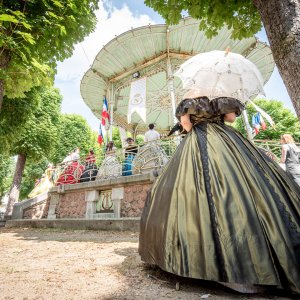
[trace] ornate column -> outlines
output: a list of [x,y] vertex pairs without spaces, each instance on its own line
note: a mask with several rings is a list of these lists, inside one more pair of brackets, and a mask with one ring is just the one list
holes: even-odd
[[247,114],[246,110],[243,110],[242,112],[242,116],[244,121],[245,131],[246,129],[248,139],[252,141],[253,140],[252,129],[249,123]]

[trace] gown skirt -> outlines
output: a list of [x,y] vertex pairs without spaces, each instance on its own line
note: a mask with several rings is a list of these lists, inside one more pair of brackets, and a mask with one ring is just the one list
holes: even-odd
[[221,122],[203,122],[194,126],[192,131],[186,135],[162,173],[148,194],[141,220],[139,250],[142,260],[150,264],[154,264],[166,271],[180,276],[229,283],[276,286],[283,287],[300,294],[300,188],[280,167],[233,128]]

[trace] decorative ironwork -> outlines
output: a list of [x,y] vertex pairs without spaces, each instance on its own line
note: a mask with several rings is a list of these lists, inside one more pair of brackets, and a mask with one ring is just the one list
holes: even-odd
[[[126,149],[127,148],[117,149],[108,153],[102,157],[97,158],[100,163],[87,164],[79,161],[62,164],[56,167],[54,178],[56,185],[61,185],[78,183],[96,180],[105,180],[140,174],[151,173],[157,174],[166,164],[175,151],[183,136],[172,136],[140,145],[136,145],[134,152]],[[275,161],[279,163],[279,159],[281,151],[281,144],[275,141],[259,140],[254,140],[254,143]]]

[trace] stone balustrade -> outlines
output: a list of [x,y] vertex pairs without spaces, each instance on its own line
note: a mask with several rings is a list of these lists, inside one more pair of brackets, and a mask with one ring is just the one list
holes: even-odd
[[154,178],[151,174],[140,174],[138,175],[128,176],[99,181],[93,181],[69,185],[62,185],[51,188],[48,193],[43,194],[31,199],[14,204],[12,219],[65,219],[73,218],[96,219],[112,219],[136,217],[140,217],[145,203],[147,193],[153,184]]

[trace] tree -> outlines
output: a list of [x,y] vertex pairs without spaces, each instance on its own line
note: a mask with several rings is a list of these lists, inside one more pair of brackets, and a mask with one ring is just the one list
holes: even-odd
[[29,91],[32,87],[48,84],[52,82],[57,62],[65,59],[71,56],[74,49],[74,44],[82,41],[84,37],[94,30],[96,23],[96,17],[94,12],[98,7],[98,0],[66,0],[62,2],[55,0],[32,0],[22,1],[0,0],[0,110],[1,110],[4,94],[9,98],[25,97],[24,92]]
[[9,99],[5,95],[2,109],[0,112],[0,154],[4,155],[9,156],[9,152],[11,147],[16,141],[18,137],[24,130],[24,125],[29,118],[30,118],[40,105],[40,96],[36,95],[37,91],[35,90],[30,92],[26,92],[26,98]]
[[61,162],[66,155],[77,147],[81,148],[81,157],[85,157],[87,154],[89,149],[92,148],[95,150],[96,156],[100,150],[95,147],[97,138],[96,133],[92,132],[85,119],[78,115],[67,114],[60,116],[59,124],[57,124],[57,131],[56,140],[52,145],[52,150],[46,158],[45,156],[39,161],[33,160],[31,159],[27,160],[22,178],[22,182],[20,192],[20,199],[26,199],[28,195],[34,187],[35,181],[41,177],[50,162],[58,163]]
[[[280,150],[281,148],[277,146],[280,142],[280,136],[285,133],[289,133],[293,135],[295,141],[300,142],[300,125],[298,120],[296,116],[288,109],[283,106],[282,102],[275,100],[258,99],[254,101],[254,103],[269,114],[272,118],[275,123],[275,129],[268,124],[266,120],[267,128],[266,130],[260,130],[258,134],[254,137],[254,141],[257,140],[265,140],[277,142],[277,145],[271,146],[270,148],[274,154],[280,157]],[[238,118],[233,126],[245,136],[247,135],[244,127],[242,118]],[[248,117],[251,123],[252,116],[256,113],[255,107],[251,104],[247,106],[247,111]]]
[[150,6],[164,17],[167,23],[172,24],[178,23],[181,18],[182,11],[187,11],[191,17],[201,20],[200,25],[200,29],[206,31],[208,37],[215,35],[224,25],[233,30],[232,36],[239,39],[251,36],[260,30],[262,22],[266,31],[275,62],[281,75],[291,99],[298,117],[300,120],[300,91],[299,87],[300,79],[300,0],[225,0],[197,0],[193,1],[185,0],[145,0],[146,5]]
[[80,148],[80,154],[83,158],[88,152],[90,148],[93,148],[95,142],[95,138],[91,129],[86,120],[82,116],[74,114],[66,114],[61,116],[60,124],[59,128],[59,132],[55,146],[54,145],[55,149],[53,153],[50,157],[51,162],[56,164],[61,162],[68,154],[78,147]]
[[0,203],[1,205],[1,200],[2,198],[7,192],[11,183],[12,179],[13,172],[14,162],[13,158],[0,155]]
[[26,163],[22,178],[22,182],[20,192],[20,200],[27,199],[28,195],[32,190],[34,187],[36,180],[40,179],[44,173],[49,163],[49,161],[45,158],[44,158],[37,162],[28,160]]
[[[300,141],[300,125],[298,121],[296,116],[288,109],[284,107],[282,102],[275,100],[258,99],[254,101],[254,103],[269,114],[272,118],[275,123],[275,130],[265,121],[267,125],[267,130],[260,130],[258,134],[254,139],[280,141],[280,136],[285,133],[289,133],[293,135],[293,136],[296,141]],[[245,135],[246,135],[245,129],[241,118],[239,118],[236,123],[234,127]],[[249,104],[247,107],[247,111],[248,117],[251,123],[252,116],[256,113],[256,111],[253,105]]]
[[30,115],[24,125],[22,132],[17,135],[18,137],[16,142],[10,147],[11,154],[18,156],[12,184],[9,193],[8,206],[7,204],[6,213],[7,216],[11,214],[14,203],[18,201],[22,177],[27,158],[33,161],[38,161],[44,157],[48,157],[51,156],[52,151],[57,139],[57,132],[60,114],[60,107],[62,98],[57,89],[53,88],[49,89],[43,88],[38,88],[30,93],[31,96],[39,99],[35,102],[41,103],[34,113],[35,114]]

